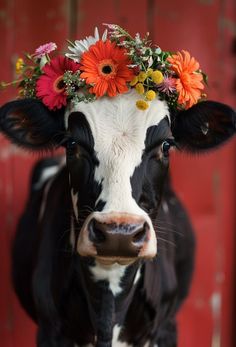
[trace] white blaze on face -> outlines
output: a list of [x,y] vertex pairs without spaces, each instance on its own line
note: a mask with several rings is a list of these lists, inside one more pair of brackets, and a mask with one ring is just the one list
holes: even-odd
[[138,110],[136,106],[136,102],[140,97],[135,90],[113,98],[104,97],[93,102],[87,103],[81,102],[76,105],[71,112],[82,112],[85,116],[90,126],[95,145],[94,147],[99,163],[95,170],[95,180],[102,185],[102,190],[98,200],[102,199],[106,204],[102,212],[122,212],[145,215],[146,214],[137,204],[132,196],[132,189],[130,179],[134,173],[135,168],[140,165],[145,144],[146,133],[148,128],[159,123],[165,116],[169,116],[168,108],[165,102],[157,99],[150,102],[149,107],[146,111]]

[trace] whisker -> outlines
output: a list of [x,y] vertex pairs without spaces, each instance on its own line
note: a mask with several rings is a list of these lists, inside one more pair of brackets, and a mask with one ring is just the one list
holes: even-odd
[[182,236],[185,234],[172,228],[170,228],[162,226],[155,224],[153,224],[153,226],[156,231],[156,232],[160,232],[161,231],[170,233],[175,234]]
[[177,247],[175,243],[173,241],[158,237],[157,238],[157,242],[159,240],[171,245],[174,247]]

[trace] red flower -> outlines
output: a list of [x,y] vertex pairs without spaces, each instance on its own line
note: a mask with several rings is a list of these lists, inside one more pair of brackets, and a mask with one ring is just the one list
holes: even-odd
[[50,61],[50,63],[46,64],[42,69],[44,74],[39,77],[36,84],[36,96],[40,98],[43,102],[50,110],[59,109],[66,104],[66,100],[67,96],[65,92],[65,85],[63,79],[64,72],[68,70],[74,72],[78,70],[80,65],[71,60],[67,58],[62,56],[58,56]]
[[101,97],[107,93],[111,97],[115,96],[119,93],[121,94],[129,90],[126,82],[130,82],[134,76],[132,70],[126,66],[131,64],[131,62],[127,56],[127,51],[123,48],[118,47],[115,43],[108,40],[104,41],[100,40],[93,45],[91,45],[88,51],[84,52],[81,58],[81,65],[80,70],[84,71],[79,75],[86,80],[86,83],[92,85],[90,92],[94,93],[97,97]]

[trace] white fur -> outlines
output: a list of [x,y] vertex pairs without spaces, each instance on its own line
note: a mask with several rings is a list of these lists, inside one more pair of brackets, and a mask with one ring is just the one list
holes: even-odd
[[150,106],[146,111],[138,110],[136,106],[136,102],[140,97],[135,91],[131,91],[125,94],[113,98],[103,97],[93,102],[87,103],[81,102],[75,105],[73,111],[80,111],[85,115],[91,129],[95,143],[95,149],[99,162],[99,164],[95,171],[95,178],[98,183],[102,183],[102,191],[99,198],[107,202],[102,212],[109,212],[113,211],[139,214],[143,215],[144,211],[138,206],[132,196],[132,192],[130,178],[133,174],[136,167],[140,165],[143,152],[147,129],[152,126],[158,124],[169,112],[166,103],[157,99],[150,102]]
[[126,268],[126,266],[122,266],[116,263],[112,265],[103,265],[96,262],[96,266],[90,267],[90,270],[93,276],[95,281],[105,280],[109,282],[109,287],[113,294],[115,296],[121,293],[122,289],[120,285],[121,284],[121,280],[125,272]]
[[[128,344],[129,343],[119,341],[119,337],[121,329],[121,327],[117,325],[115,325],[113,329],[113,336],[112,343],[112,347],[135,347],[135,346]],[[143,347],[148,347],[150,346],[150,342],[148,340]],[[157,347],[157,345],[155,346]]]
[[[155,255],[156,251],[156,239],[154,229],[150,220],[145,211],[140,208],[132,196],[132,189],[130,179],[134,175],[135,168],[139,166],[142,160],[142,155],[145,148],[145,139],[148,128],[154,125],[158,125],[161,120],[167,116],[169,117],[169,112],[167,104],[163,101],[156,99],[150,102],[148,109],[144,111],[136,109],[136,101],[141,98],[136,91],[132,90],[127,93],[113,98],[103,97],[93,102],[87,103],[81,102],[75,105],[70,111],[78,111],[84,114],[90,126],[95,144],[95,151],[100,164],[95,169],[95,180],[102,185],[102,191],[97,201],[101,199],[106,202],[102,212],[107,213],[115,212],[122,213],[127,213],[145,216],[149,223],[150,227],[150,240],[147,253]],[[65,125],[69,120],[65,119]],[[65,116],[68,117],[68,112]]]
[[121,327],[117,325],[115,325],[113,329],[113,336],[112,343],[112,347],[114,346],[115,347],[132,347],[132,345],[128,344],[125,342],[123,342],[119,341],[119,336],[121,329]]
[[162,205],[163,209],[166,214],[169,212],[169,208],[167,202],[166,201],[162,201]]
[[74,189],[71,189],[71,193],[73,208],[77,222],[78,220],[78,209],[77,205],[78,199],[78,193],[74,193],[73,190]]
[[51,186],[53,182],[54,178],[53,176],[47,183],[44,189],[43,196],[41,203],[39,214],[39,220],[40,222],[43,217],[46,207],[48,194]]
[[58,171],[60,166],[56,165],[54,166],[53,166],[43,169],[42,173],[38,182],[37,182],[33,185],[33,189],[37,190],[41,189],[44,183],[51,177],[55,175]]
[[[42,219],[44,214],[47,202],[47,199],[50,188],[55,178],[56,174],[57,173],[64,168],[65,164],[65,158],[62,158],[62,159],[58,166],[53,166],[54,170],[48,171],[47,169],[43,170],[42,176],[40,177],[43,177],[47,176],[48,181],[45,187],[44,188],[43,197],[40,208],[39,217],[39,221]],[[42,178],[40,178],[40,181],[38,182],[41,182]],[[47,174],[44,173],[46,170]],[[50,176],[49,174],[50,172]]]
[[139,267],[136,273],[134,280],[134,285],[138,282],[141,276],[141,268]]
[[[125,342],[119,341],[119,337],[122,327],[118,325],[115,325],[113,329],[112,346],[113,347],[136,347],[134,346],[129,344]],[[147,341],[143,347],[149,347],[150,345],[150,341]],[[90,344],[82,346],[83,347],[95,347],[91,344]],[[79,347],[76,343],[74,346],[75,347]],[[155,343],[154,347],[158,347],[157,343],[156,345]]]

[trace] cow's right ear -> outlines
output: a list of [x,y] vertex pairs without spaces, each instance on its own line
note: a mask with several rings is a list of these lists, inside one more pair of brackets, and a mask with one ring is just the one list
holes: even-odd
[[22,99],[7,103],[0,108],[0,131],[4,133],[12,142],[20,146],[33,150],[42,150],[51,149],[55,146],[59,145],[62,141],[65,133],[64,116],[65,108],[55,111],[51,111],[43,105],[41,101],[34,99]]
[[179,148],[193,153],[194,152],[199,153],[216,148],[236,134],[236,113],[232,108],[222,103],[211,101],[203,101],[194,105],[190,108],[176,114],[172,122],[172,132]]

